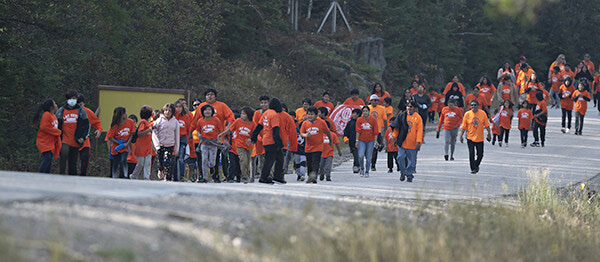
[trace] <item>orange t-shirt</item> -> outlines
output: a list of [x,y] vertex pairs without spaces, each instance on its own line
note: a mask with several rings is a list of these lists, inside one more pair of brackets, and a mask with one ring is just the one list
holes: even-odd
[[476,98],[473,94],[469,94],[465,99],[465,107],[469,107],[468,106],[472,100],[477,100],[479,103],[479,108],[482,109],[484,105],[487,105],[486,100],[487,100],[485,96],[481,94],[479,94]]
[[388,120],[386,110],[384,107],[379,105],[375,107],[369,105],[370,111],[371,116],[377,121],[377,126],[378,126],[380,130],[378,133],[381,132],[381,128],[385,127],[386,126],[384,122]]
[[[234,115],[231,109],[224,103],[219,101],[215,101],[214,103],[210,104],[215,109],[215,113],[212,117],[217,117],[223,121],[222,125],[224,126],[226,122],[227,123],[232,123],[235,119]],[[195,109],[194,117],[189,126],[189,130],[198,130],[198,128],[194,125],[198,123],[198,119],[203,118],[203,114],[201,111],[202,107],[209,104],[207,102],[203,102]]]
[[369,142],[374,140],[376,136],[380,133],[380,129],[376,120],[374,117],[370,117],[366,120],[365,117],[360,117],[357,119],[356,126],[356,131],[359,135],[359,140],[365,142]]
[[339,140],[335,134],[334,132],[330,133],[332,138],[332,143],[330,146],[330,141],[328,136],[327,135],[323,135],[323,150],[321,156],[321,158],[333,157],[334,155],[334,150],[333,145],[338,144],[339,142]]
[[[284,145],[283,149],[293,151],[297,151],[297,138],[296,125],[293,118],[287,112],[283,111],[279,113],[280,119],[280,136]],[[288,143],[290,144],[288,149]]]
[[[574,110],[575,112],[581,114],[581,115],[585,115],[587,110],[587,103],[589,102],[582,97],[580,97],[575,101]],[[582,92],[578,90],[576,90],[573,94],[573,98],[579,96],[577,95],[581,94],[588,99],[590,99],[590,96],[587,90],[585,90]]]
[[584,60],[582,62],[588,67],[588,71],[590,72],[594,72],[595,68],[594,63],[591,61],[588,62]]
[[569,77],[573,80],[574,80],[575,74],[573,71],[567,71],[565,70],[561,72],[563,80],[567,78],[568,77]]
[[467,139],[476,142],[484,142],[484,129],[490,126],[487,115],[483,110],[478,110],[476,113],[471,110],[466,112],[463,118],[462,129],[467,130]]
[[562,85],[561,85],[559,93],[561,98],[561,108],[568,110],[573,110],[573,107],[574,103],[572,99],[572,95],[575,91],[575,89],[573,85],[568,86],[567,88],[564,84]]
[[513,110],[511,109],[504,108],[500,113],[500,127],[501,127],[508,130],[511,128],[511,123],[513,114]]
[[397,147],[394,143],[394,139],[393,132],[392,128],[388,128],[385,133],[384,138],[386,141],[387,146],[386,147],[386,151],[389,152],[398,152],[398,148]]
[[445,106],[445,96],[442,94],[438,94],[438,106],[436,110],[437,112],[441,112],[442,110]]
[[308,120],[303,122],[299,132],[311,134],[305,140],[305,153],[319,152],[323,152],[323,137],[329,130],[326,123],[321,119],[317,118],[313,124]]
[[334,108],[334,104],[330,102],[328,102],[326,103],[321,100],[318,100],[314,105],[317,109],[321,107],[326,107],[328,110],[328,117],[331,114]]
[[[85,112],[86,111],[88,119],[89,119],[90,126],[94,127],[95,129],[100,131],[101,133],[102,131],[102,129],[101,122],[92,110],[86,107],[84,107]],[[90,147],[90,143],[89,136],[84,142],[80,150],[80,152],[83,148]]]
[[40,123],[40,126],[37,134],[36,145],[40,152],[43,153],[48,151],[52,151],[54,158],[58,158],[61,146],[61,140],[60,136],[62,131],[58,129],[58,121],[57,116],[47,111],[43,113]]
[[531,78],[531,75],[535,73],[535,72],[533,69],[529,68],[529,69],[527,72],[521,71],[519,73],[516,80],[516,85],[522,88],[522,90],[526,89],[524,88],[525,84],[529,82]]
[[510,101],[511,97],[511,90],[510,85],[506,85],[502,84],[500,85],[502,97],[503,100],[509,99]]
[[492,134],[496,135],[500,135],[501,131],[500,132],[500,127],[496,125],[492,122],[490,122],[492,129],[491,127],[492,131]]
[[[543,100],[537,104],[536,107],[536,111],[540,110],[540,109],[547,114],[548,114],[547,103],[545,100]],[[541,125],[546,125],[546,122],[540,122],[536,117],[535,121]]]
[[78,116],[78,109],[66,109],[66,107],[63,111],[62,128],[62,142],[67,144],[70,146],[79,148],[80,146],[75,139],[75,131],[77,126]]
[[[136,157],[144,157],[148,155],[151,155],[153,151],[152,144],[152,132],[150,132],[146,134],[141,136],[138,136],[134,152]],[[152,128],[152,124],[145,119],[142,119],[139,124],[138,128],[138,132],[146,131],[147,130]]]
[[[387,91],[382,92],[384,93],[378,92],[380,93],[372,93],[371,95],[373,94],[377,95],[380,101],[380,102],[384,100],[384,98],[388,97],[392,97],[391,96]],[[370,97],[370,95],[368,96]]]
[[217,138],[219,133],[220,133],[224,130],[223,125],[223,121],[222,121],[217,117],[212,116],[212,118],[208,120],[204,118],[200,118],[198,121],[196,125],[196,129],[198,132],[200,137],[206,139],[213,140]]
[[181,115],[181,114],[178,110],[175,114],[175,118],[177,119],[179,127],[180,127],[180,136],[188,135],[189,131],[190,131],[189,126],[190,121],[192,121],[191,119],[194,115],[189,113],[184,115]]
[[480,95],[484,95],[485,99],[486,106],[491,106],[491,100],[494,93],[496,93],[497,89],[496,88],[493,84],[485,85],[477,84],[477,87],[479,87]]
[[[124,124],[122,125],[116,125],[111,127],[108,132],[106,136],[108,138],[113,138],[119,140],[129,140],[130,134],[134,132],[135,132],[135,125],[133,120],[128,118]],[[111,153],[112,155],[116,155],[123,152],[128,152],[128,148],[127,147],[123,147],[122,149],[117,152],[115,149],[118,144],[114,143],[111,143]]]
[[364,106],[365,104],[365,102],[363,100],[359,98],[355,101],[351,98],[353,97],[349,97],[342,103],[345,105],[353,105]]
[[[262,136],[263,132],[262,129],[257,138],[257,142],[254,145],[254,147],[253,154],[260,155],[265,154],[265,152],[262,141]],[[261,121],[263,113],[259,110],[254,111],[253,121],[257,126]]]
[[431,93],[429,93],[430,101],[431,99],[432,106],[428,108],[428,112],[436,111],[438,107],[439,102],[438,98],[438,94],[435,92]]
[[438,123],[438,130],[439,128],[440,130],[443,123],[444,130],[451,130],[459,127],[462,120],[462,110],[458,107],[455,106],[452,110],[448,107],[444,107],[440,115],[440,119]]
[[[464,96],[466,96],[465,88],[464,88],[463,84],[459,82],[458,84],[459,90],[463,95]],[[445,88],[443,92],[444,95],[451,89],[453,82],[449,82],[445,87]]]
[[301,107],[295,110],[296,115],[295,120],[300,121],[302,121],[306,120],[306,116],[307,112],[303,107]]
[[407,135],[401,146],[402,148],[409,149],[416,149],[416,143],[422,143],[424,135],[423,130],[423,126],[422,119],[419,114],[416,112],[411,115],[407,114],[406,120],[409,128]]
[[[239,118],[234,121],[232,125],[229,126],[229,130],[231,130],[234,135],[232,137],[232,148],[243,148],[249,150],[253,148],[253,144],[247,144],[246,142],[251,136],[254,129],[257,124],[252,121],[246,122]],[[234,153],[237,154],[237,150],[235,150]]]
[[532,105],[537,104],[536,94],[538,90],[542,90],[541,85],[540,83],[532,83],[530,82],[526,85],[528,86],[523,86],[521,93],[525,93],[525,90],[530,87],[531,87],[531,89],[527,94],[527,99],[528,103]]
[[517,117],[519,120],[519,124],[518,128],[519,130],[521,129],[530,130],[531,122],[531,121],[533,118],[533,114],[531,110],[529,109],[521,108],[518,112]]
[[386,111],[387,118],[390,119],[394,116],[394,107],[392,106],[386,106],[388,107],[384,107]]
[[273,128],[278,127],[280,127],[280,118],[277,112],[272,109],[269,109],[263,114],[262,119],[260,123],[263,127],[263,145],[265,146],[275,144],[274,138],[273,135]]
[[551,90],[558,92],[559,90],[560,84],[561,86],[561,81],[563,80],[561,76],[561,75],[560,71],[559,73],[552,73],[551,76]]

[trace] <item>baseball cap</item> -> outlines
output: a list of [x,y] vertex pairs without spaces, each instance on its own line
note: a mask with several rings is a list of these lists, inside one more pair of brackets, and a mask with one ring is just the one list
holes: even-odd
[[379,98],[376,94],[372,94],[370,97],[370,100],[379,100]]

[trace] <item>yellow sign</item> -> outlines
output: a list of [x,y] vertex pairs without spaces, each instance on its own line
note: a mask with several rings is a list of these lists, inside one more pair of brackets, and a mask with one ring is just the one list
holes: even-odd
[[109,130],[113,115],[113,112],[116,107],[122,107],[126,108],[127,115],[133,114],[139,117],[140,110],[143,105],[150,105],[154,110],[161,109],[166,103],[172,103],[181,98],[185,98],[186,90],[174,89],[141,88],[137,87],[105,86],[98,86],[98,95],[100,111],[99,118],[102,123],[102,127],[105,132]]

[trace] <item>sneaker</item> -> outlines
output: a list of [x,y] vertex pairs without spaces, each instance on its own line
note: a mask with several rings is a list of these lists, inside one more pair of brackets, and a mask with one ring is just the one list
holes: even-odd
[[273,178],[273,181],[278,183],[279,184],[286,184],[287,182],[286,183],[285,179],[282,178],[282,179]]
[[565,133],[569,133],[570,129],[571,128],[566,128],[565,131]]
[[330,177],[328,177],[327,176],[326,181],[330,181],[328,182],[332,181]]
[[299,181],[303,181],[301,182],[305,181],[305,177],[303,176],[301,176]]
[[444,155],[445,162],[446,161],[450,160],[449,159],[449,156],[448,155]]
[[359,173],[360,169],[360,167],[354,166],[353,167],[353,173]]
[[258,182],[264,184],[268,184],[272,185],[275,183],[271,180],[260,180],[260,178]]
[[360,177],[364,177],[364,170],[361,169],[359,172]]
[[243,184],[247,184],[248,183],[248,179],[246,178],[242,178],[241,181]]
[[319,178],[322,182],[325,178],[324,174],[321,174],[319,177]]
[[539,145],[540,147],[539,142],[534,142],[529,145],[532,147],[539,147]]
[[543,141],[541,144],[541,147],[545,147],[545,143]]
[[400,179],[400,181],[405,181],[406,175],[405,174],[401,174]]
[[561,128],[561,132],[564,133],[566,133],[566,128],[562,127],[564,128]]
[[490,143],[493,145],[495,145],[495,140],[494,140]]
[[499,141],[498,143],[499,147],[502,147],[502,142]]
[[391,169],[388,169],[388,173],[393,173],[393,169],[389,168]]
[[508,147],[508,143],[505,143],[505,147]]
[[299,174],[297,177],[297,181],[301,181],[301,177],[302,178]]
[[369,172],[365,173],[364,177],[367,178],[369,177],[369,173],[367,173]]
[[525,148],[526,147],[526,143],[522,143],[521,146],[521,148]]
[[413,182],[413,178],[407,178],[407,182],[412,183]]
[[230,180],[232,179],[228,180],[227,179],[227,183],[235,183],[235,180]]
[[454,157],[452,155],[450,158],[451,161],[454,161]]
[[371,167],[371,171],[376,171],[376,168],[375,167]]

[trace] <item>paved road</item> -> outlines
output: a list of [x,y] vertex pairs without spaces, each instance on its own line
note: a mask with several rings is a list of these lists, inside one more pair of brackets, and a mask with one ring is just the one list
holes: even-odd
[[[526,171],[530,169],[548,169],[553,184],[563,186],[590,178],[600,173],[600,121],[595,108],[591,107],[585,120],[584,136],[560,133],[560,110],[551,109],[545,148],[520,148],[519,134],[514,120],[508,147],[500,147],[485,143],[485,156],[478,174],[470,175],[468,164],[468,152],[466,144],[458,144],[454,161],[443,161],[443,136],[435,140],[435,133],[428,133],[425,139],[426,143],[418,155],[417,173],[413,183],[399,182],[399,173],[387,174],[386,154],[381,152],[377,165],[378,172],[371,172],[371,178],[361,178],[351,172],[351,162],[347,162],[334,169],[332,176],[333,182],[321,182],[315,185],[296,182],[294,174],[286,176],[288,185],[234,184],[205,184],[120,180],[104,178],[76,177],[0,171],[0,200],[31,200],[41,198],[58,198],[69,196],[103,197],[121,199],[143,198],[179,194],[204,194],[257,193],[261,194],[322,199],[334,199],[352,202],[367,198],[420,199],[477,199],[494,197],[514,193],[528,182]],[[533,140],[530,132],[529,143]]]

